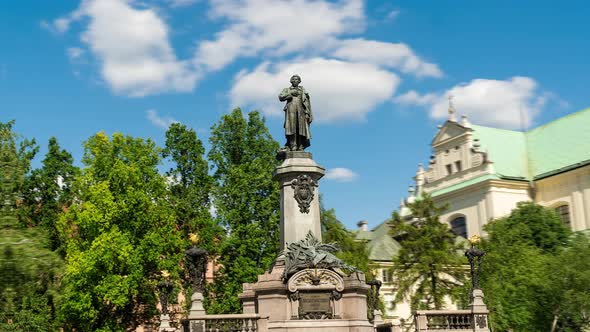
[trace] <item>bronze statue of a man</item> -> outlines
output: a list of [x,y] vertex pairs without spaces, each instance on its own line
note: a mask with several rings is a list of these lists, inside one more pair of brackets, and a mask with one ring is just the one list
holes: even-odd
[[285,121],[284,125],[287,142],[285,147],[292,151],[302,151],[310,145],[311,133],[309,128],[313,118],[309,95],[303,87],[299,86],[301,79],[299,75],[293,75],[290,80],[292,86],[282,90],[279,96],[279,101],[288,101],[284,107],[285,117]]

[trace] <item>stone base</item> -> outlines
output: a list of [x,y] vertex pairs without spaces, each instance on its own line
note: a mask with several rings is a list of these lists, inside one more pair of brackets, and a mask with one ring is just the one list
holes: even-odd
[[[321,269],[309,269],[301,271],[291,277],[287,284],[282,280],[284,265],[279,263],[270,271],[258,276],[258,282],[250,284],[243,284],[244,290],[240,296],[244,313],[255,313],[268,318],[268,331],[286,331],[309,332],[315,331],[334,332],[368,332],[373,331],[373,325],[367,320],[367,310],[366,295],[371,286],[366,285],[364,273],[358,272],[353,273],[349,276],[334,277],[335,272]],[[299,298],[295,292],[303,293],[308,292],[313,293],[332,292],[334,290],[339,296],[333,297],[330,301],[334,319],[303,319],[299,317]],[[325,276],[319,284],[305,284],[305,276],[307,272],[309,275],[321,273]],[[298,279],[298,275],[303,278]]]
[[170,326],[170,319],[169,315],[165,314],[162,314],[160,318],[160,325],[158,329],[158,332],[171,332],[176,331],[176,329]]
[[268,322],[268,331],[279,332],[314,332],[318,331],[325,332],[374,332],[374,326],[365,320],[352,320],[330,319],[324,320],[291,320]]
[[198,316],[202,316],[206,314],[205,310],[203,306],[203,300],[204,298],[202,293],[198,292],[194,292],[191,297],[191,307],[190,309],[188,318],[190,319],[190,318]]

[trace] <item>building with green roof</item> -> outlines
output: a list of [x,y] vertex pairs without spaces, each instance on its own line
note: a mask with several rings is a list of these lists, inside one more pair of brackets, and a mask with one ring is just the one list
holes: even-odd
[[[410,219],[410,210],[405,206],[425,193],[430,194],[437,205],[441,206],[447,204],[448,208],[439,220],[449,224],[450,229],[462,239],[474,235],[484,235],[483,226],[492,219],[508,215],[520,201],[534,201],[542,205],[556,210],[565,224],[575,231],[590,231],[590,108],[569,115],[527,131],[516,131],[471,124],[464,115],[460,121],[456,120],[454,107],[449,107],[449,119],[438,130],[430,144],[432,153],[426,168],[419,164],[409,196],[401,201],[399,213]],[[377,278],[384,282],[383,299],[387,307],[393,300],[395,291],[388,270],[392,259],[402,246],[390,235],[387,221],[368,231],[366,222],[359,222],[359,228],[356,232],[357,240],[367,242],[371,260],[379,266]],[[410,315],[409,304],[398,304],[395,310],[386,309],[385,316],[402,318]]]
[[449,210],[440,218],[449,224],[456,234],[466,237],[483,234],[483,225],[492,219],[507,215],[521,201],[533,201],[556,210],[568,226],[575,231],[590,229],[590,108],[580,111],[527,131],[508,130],[471,124],[464,115],[460,122],[454,119],[454,109],[450,108],[450,117],[439,129],[431,143],[432,154],[427,169],[420,164],[415,176],[415,191],[408,199],[428,192],[439,205],[448,204]]

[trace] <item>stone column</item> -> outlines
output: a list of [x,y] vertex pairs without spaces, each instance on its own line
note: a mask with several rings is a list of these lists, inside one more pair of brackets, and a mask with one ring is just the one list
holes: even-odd
[[320,209],[319,204],[318,181],[325,173],[325,169],[317,164],[312,158],[311,153],[300,151],[288,151],[282,164],[275,169],[273,177],[280,185],[281,204],[280,227],[280,231],[281,251],[285,248],[286,243],[291,243],[303,240],[310,230],[318,240],[321,240]]

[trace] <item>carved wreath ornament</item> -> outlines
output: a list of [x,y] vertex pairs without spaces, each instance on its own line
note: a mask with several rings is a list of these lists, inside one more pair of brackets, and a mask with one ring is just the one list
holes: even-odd
[[301,213],[309,213],[310,209],[310,205],[313,200],[314,196],[314,187],[317,187],[317,182],[312,179],[309,175],[303,174],[294,179],[291,183],[291,186],[294,190],[294,197],[298,204]]

